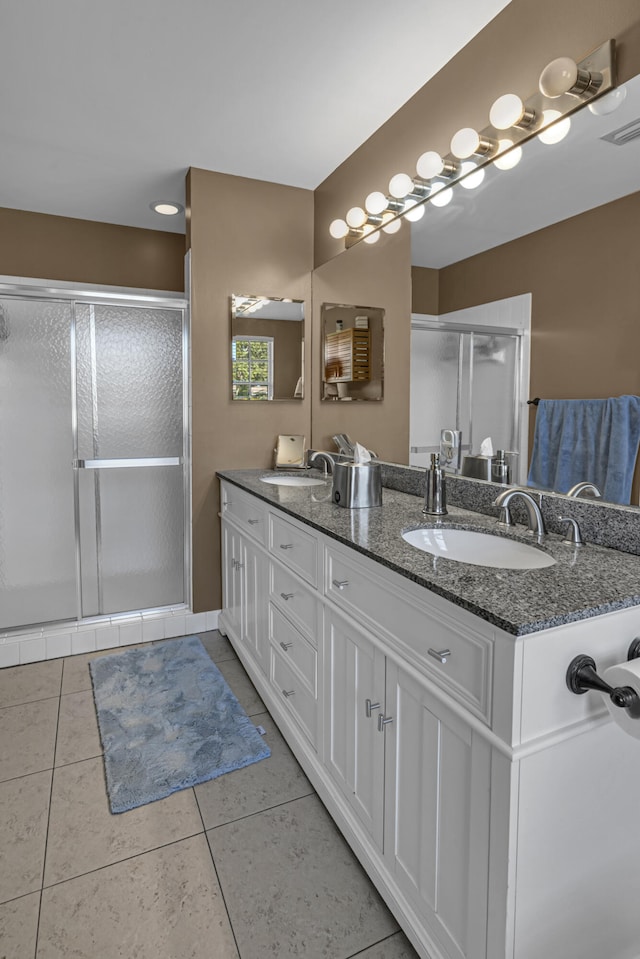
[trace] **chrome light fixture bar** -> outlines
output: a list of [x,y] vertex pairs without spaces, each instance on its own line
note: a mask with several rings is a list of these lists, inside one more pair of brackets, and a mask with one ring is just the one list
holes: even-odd
[[430,149],[418,158],[415,177],[404,173],[395,174],[390,180],[387,195],[377,190],[368,195],[363,207],[352,207],[343,219],[335,219],[328,229],[334,239],[344,239],[346,249],[363,240],[370,244],[378,240],[380,231],[391,233],[399,229],[403,219],[414,220],[422,216],[427,204],[444,205],[452,198],[452,186],[458,183],[471,190],[483,180],[485,167],[492,163],[499,169],[508,170],[519,162],[523,143],[537,136],[542,142],[550,144],[561,140],[569,130],[571,114],[592,103],[615,87],[615,40],[607,40],[578,63],[564,56],[550,62],[541,73],[538,90],[525,101],[515,94],[508,93],[498,98],[489,111],[489,125],[478,131],[468,127],[456,132],[451,140],[450,152],[443,156]]

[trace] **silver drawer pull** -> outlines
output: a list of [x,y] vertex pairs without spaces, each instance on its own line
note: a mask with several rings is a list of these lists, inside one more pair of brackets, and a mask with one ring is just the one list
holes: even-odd
[[448,649],[444,649],[439,651],[432,648],[428,648],[428,654],[443,664],[447,662],[447,660],[451,655],[451,651]]
[[393,722],[393,717],[386,717],[382,714],[378,714],[378,731],[383,732],[385,726]]
[[372,718],[372,712],[373,710],[381,708],[381,704],[377,702],[373,704],[370,699],[366,699],[365,705],[366,713],[367,718]]
[[285,652],[289,650],[293,645],[291,642],[287,643],[280,641],[279,644],[281,647]]
[[340,590],[341,590],[348,586],[349,585],[349,581],[340,581],[336,579],[332,580],[332,585],[336,588]]
[[255,525],[259,523],[260,522],[259,519],[248,519],[248,524],[253,525]]
[[286,550],[286,549],[290,549],[294,547],[294,544],[290,543],[286,544],[280,544],[280,548]]
[[280,595],[285,601],[287,601],[292,598],[296,594],[292,593],[287,593],[281,592]]
[[236,570],[239,570],[244,568],[244,563],[242,563],[238,561],[236,561]]
[[223,507],[228,508],[232,506],[232,501],[228,500],[225,500],[223,503]]
[[283,689],[282,692],[283,696],[288,699],[289,698],[295,695],[295,690],[290,690],[288,691]]

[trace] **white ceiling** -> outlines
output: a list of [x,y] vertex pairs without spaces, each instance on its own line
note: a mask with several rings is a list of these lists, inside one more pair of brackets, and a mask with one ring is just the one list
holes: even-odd
[[[440,268],[640,190],[640,138],[618,147],[601,138],[640,117],[640,76],[626,84],[627,95],[622,105],[612,114],[596,117],[587,107],[573,115],[570,134],[556,145],[545,145],[535,138],[524,145],[522,161],[511,171],[501,171],[489,164],[483,185],[472,191],[454,187],[454,197],[447,207],[436,208],[427,202],[424,218],[411,226],[412,265]],[[585,237],[585,256],[596,246],[599,238]]]
[[0,23],[3,39],[0,61],[0,206],[182,233],[185,219],[160,217],[148,205],[159,200],[184,202],[184,175],[190,166],[314,189],[508,3],[501,0],[324,0],[320,5],[301,0],[35,0],[0,0]]

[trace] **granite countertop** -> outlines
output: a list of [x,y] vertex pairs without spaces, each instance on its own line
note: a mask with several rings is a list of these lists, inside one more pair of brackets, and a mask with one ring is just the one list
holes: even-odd
[[[513,635],[519,636],[640,604],[640,556],[589,544],[579,549],[563,544],[561,535],[549,534],[541,547],[556,560],[556,564],[547,568],[519,570],[483,567],[432,556],[407,544],[400,535],[403,530],[419,526],[452,526],[509,536],[531,545],[532,540],[521,524],[507,534],[499,528],[494,517],[451,506],[443,519],[424,517],[422,497],[384,488],[382,507],[350,510],[335,505],[330,501],[331,477],[322,486],[288,487],[263,483],[259,477],[274,474],[265,469],[221,471],[218,475],[302,522],[389,568]],[[322,479],[321,471],[311,470],[304,474]]]

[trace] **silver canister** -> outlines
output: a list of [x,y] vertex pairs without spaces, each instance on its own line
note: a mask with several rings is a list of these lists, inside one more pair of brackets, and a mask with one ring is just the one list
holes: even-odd
[[382,505],[382,491],[381,468],[379,463],[336,463],[333,470],[332,501],[339,506],[351,509],[377,507]]

